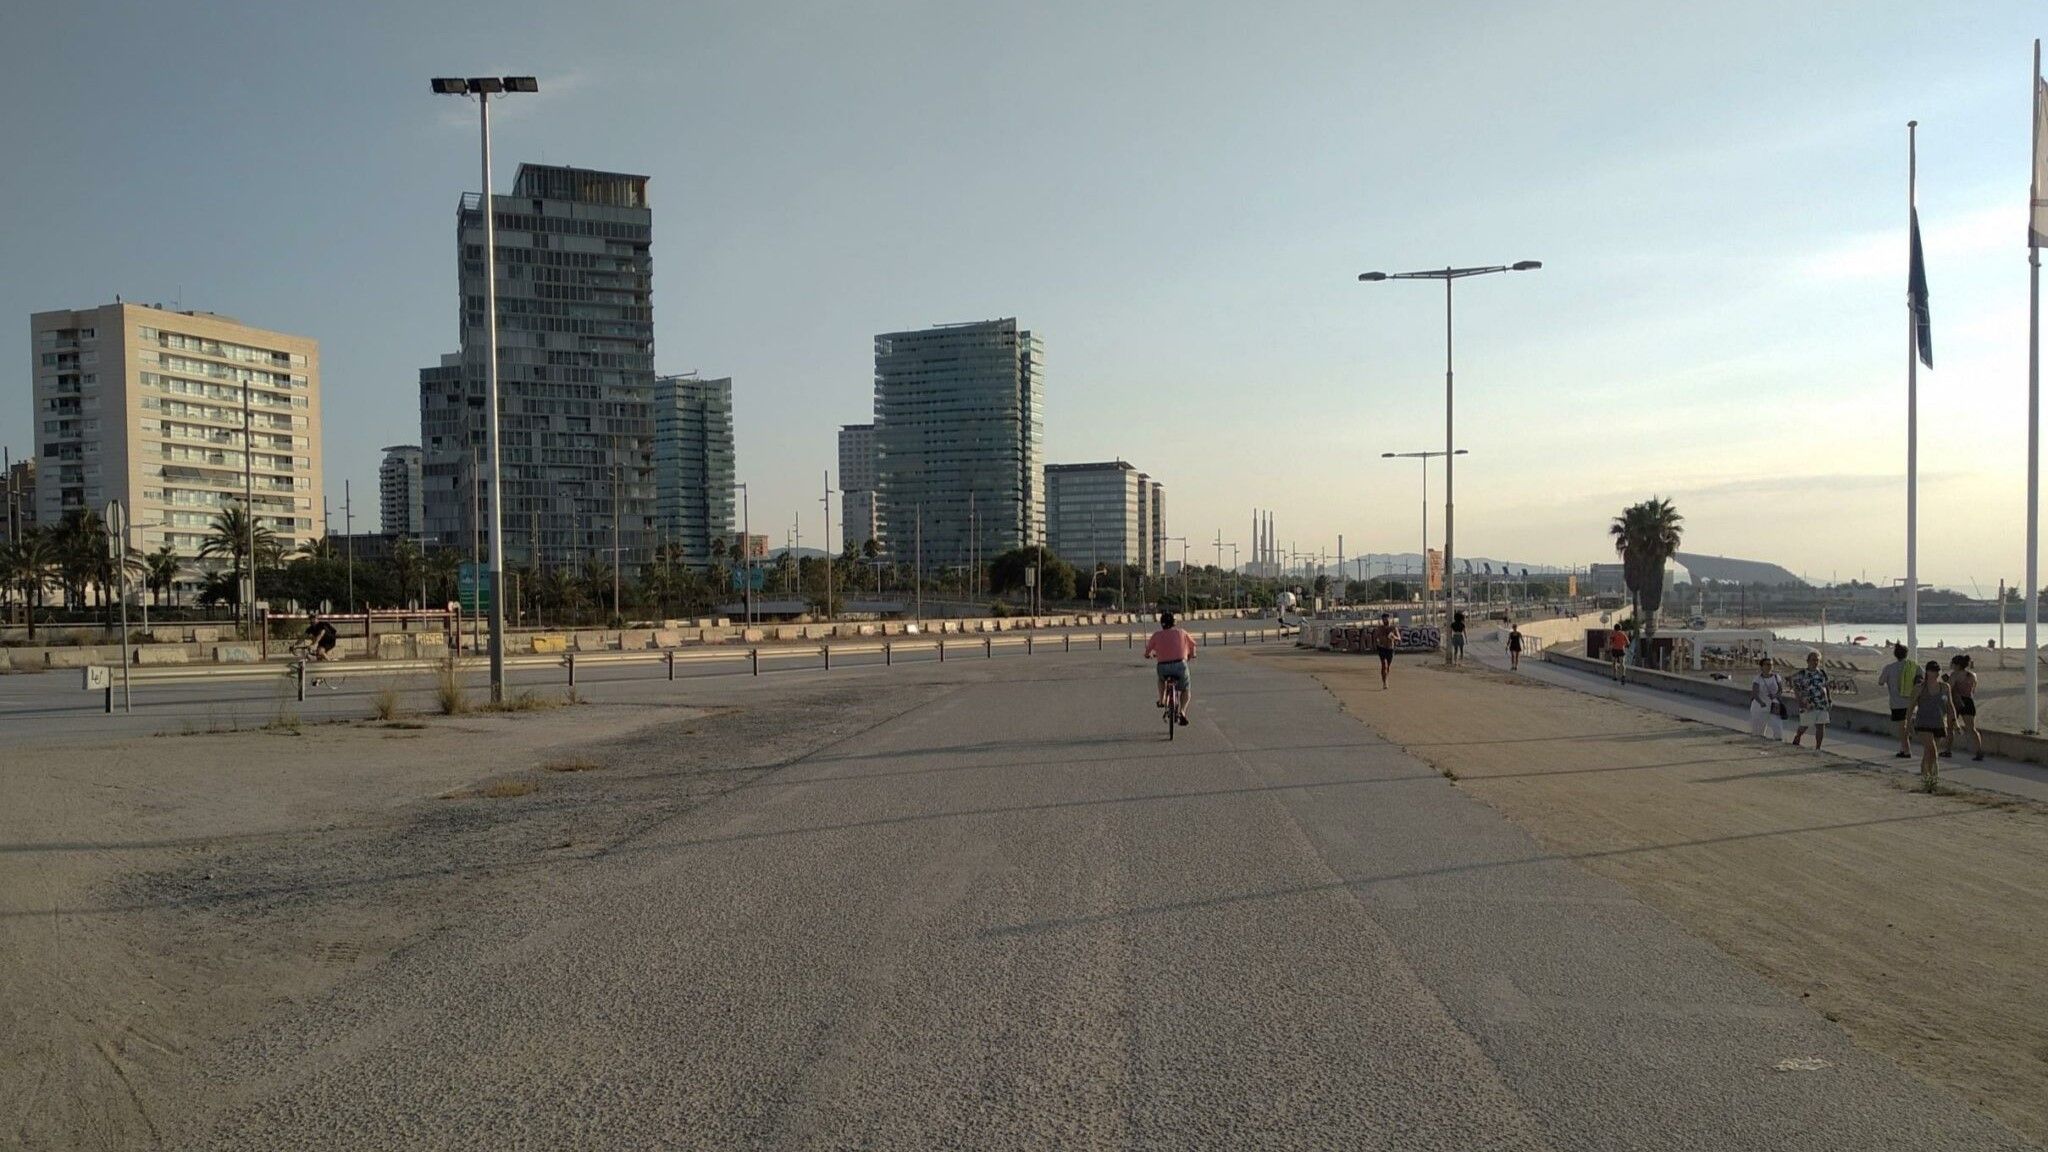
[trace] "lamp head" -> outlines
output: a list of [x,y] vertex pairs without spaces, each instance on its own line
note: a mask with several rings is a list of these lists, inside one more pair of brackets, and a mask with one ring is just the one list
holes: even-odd
[[1358,279],[1362,282],[1377,282],[1386,280],[1388,278],[1386,274],[1382,272],[1368,272],[1359,274]]
[[469,79],[467,83],[471,92],[479,94],[495,94],[504,91],[504,85],[501,79],[496,77],[475,77]]
[[1511,266],[1511,270],[1517,271],[1534,270],[1540,269],[1544,265],[1539,261],[1534,261],[1526,260],[1517,262]]
[[509,76],[502,79],[505,92],[512,92],[534,93],[538,91],[537,78],[530,76]]
[[462,78],[435,77],[430,81],[433,92],[437,94],[445,94],[466,95],[468,91],[468,82]]

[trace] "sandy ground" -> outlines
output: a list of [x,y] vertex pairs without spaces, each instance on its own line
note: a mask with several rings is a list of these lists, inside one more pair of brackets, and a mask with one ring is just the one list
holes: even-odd
[[1807,751],[1798,751],[1468,665],[1456,672],[1416,660],[1398,664],[1391,690],[1381,691],[1374,661],[1345,656],[1277,653],[1252,657],[1312,670],[1351,712],[1585,867],[1624,883],[1654,906],[1837,1021],[1860,1044],[1887,1054],[1925,1080],[1953,1088],[2036,1142],[2048,1143],[2048,984],[2040,967],[2048,952],[2048,812],[2016,802],[1915,794],[1889,778]]
[[445,926],[472,921],[566,861],[595,855],[788,759],[925,699],[928,685],[758,691],[746,706],[580,705],[524,714],[459,717],[115,740],[93,746],[11,748],[0,778],[0,1146],[30,1150],[184,1147],[205,1063],[221,1042],[244,1033],[288,1002],[310,998]]

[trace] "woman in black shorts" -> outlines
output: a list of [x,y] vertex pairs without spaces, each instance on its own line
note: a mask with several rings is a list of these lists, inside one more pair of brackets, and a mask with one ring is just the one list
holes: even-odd
[[1507,641],[1507,645],[1511,663],[1511,670],[1518,670],[1520,656],[1523,649],[1523,636],[1517,625],[1512,625]]
[[1938,782],[1938,755],[1940,743],[1956,716],[1948,682],[1943,676],[1939,662],[1929,660],[1910,706],[1910,726],[1922,745],[1921,769],[1925,790],[1932,792]]
[[1952,758],[1957,733],[1967,731],[1971,737],[1975,761],[1982,761],[1984,757],[1982,736],[1977,728],[1974,695],[1977,684],[1977,676],[1971,666],[1971,657],[1967,654],[1958,654],[1951,659],[1950,687],[1955,718],[1949,729],[1947,744],[1941,755]]

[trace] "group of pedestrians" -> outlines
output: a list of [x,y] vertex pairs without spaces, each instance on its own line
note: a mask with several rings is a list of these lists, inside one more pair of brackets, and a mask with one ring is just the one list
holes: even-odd
[[1930,788],[1938,779],[1938,758],[1952,758],[1957,734],[1967,732],[1971,739],[1974,761],[1984,760],[1982,734],[1977,730],[1975,694],[1978,682],[1969,654],[1955,654],[1945,672],[1939,660],[1929,660],[1923,667],[1911,660],[1905,644],[1893,645],[1894,661],[1880,672],[1880,683],[1886,687],[1891,720],[1898,725],[1900,747],[1893,757],[1906,760],[1913,757],[1912,743],[1917,738],[1921,746],[1921,773]]
[[[1921,774],[1930,787],[1938,780],[1938,759],[1953,757],[1957,735],[1966,732],[1971,740],[1974,760],[1984,760],[1982,735],[1977,731],[1975,697],[1977,677],[1968,654],[1954,655],[1946,672],[1938,659],[1916,665],[1904,644],[1893,646],[1894,660],[1880,672],[1879,681],[1887,692],[1890,720],[1898,726],[1899,746],[1894,758],[1911,759],[1914,738],[1921,744]],[[1806,730],[1813,729],[1815,750],[1822,748],[1832,703],[1828,677],[1817,651],[1807,652],[1804,669],[1781,677],[1769,656],[1759,660],[1759,674],[1752,680],[1749,707],[1751,733],[1756,736],[1782,740],[1785,728],[1794,728],[1793,745],[1802,746]]]
[[1832,700],[1828,674],[1822,666],[1818,651],[1808,651],[1804,667],[1786,676],[1778,674],[1774,660],[1767,656],[1759,660],[1759,674],[1752,680],[1749,706],[1751,734],[1775,740],[1783,739],[1785,728],[1794,729],[1792,745],[1803,747],[1804,736],[1810,728],[1814,733],[1814,749],[1821,750],[1831,718]]

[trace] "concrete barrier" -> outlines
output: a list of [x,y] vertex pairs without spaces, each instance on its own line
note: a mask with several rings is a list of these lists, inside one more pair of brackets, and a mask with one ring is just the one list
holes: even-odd
[[568,646],[568,639],[564,634],[546,633],[532,635],[532,641],[533,651],[537,654],[561,653],[566,651]]
[[212,650],[215,663],[235,664],[257,663],[260,659],[260,653],[257,647],[245,645],[219,645]]
[[605,651],[610,649],[609,636],[604,632],[576,632],[574,636],[574,647],[579,652]]
[[679,647],[683,640],[681,632],[674,629],[655,630],[652,634],[653,645],[658,648],[667,649]]
[[644,630],[626,630],[618,633],[618,647],[622,650],[645,650],[653,646],[653,632]]
[[182,645],[144,645],[135,650],[136,664],[145,666],[156,665],[183,665],[189,663],[189,653]]
[[[1749,697],[1748,681],[1706,681],[1632,666],[1628,672],[1629,683],[1724,704],[1738,711],[1747,709]],[[2038,765],[2048,765],[2048,739],[1981,727],[1986,754]],[[1887,712],[1836,700],[1830,708],[1831,728],[1896,738],[1897,728]],[[1554,649],[1546,649],[1541,655],[1545,661],[1606,676],[1608,672],[1606,664]]]

